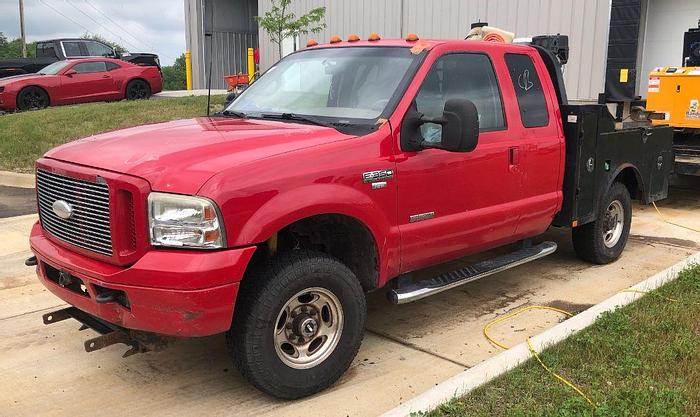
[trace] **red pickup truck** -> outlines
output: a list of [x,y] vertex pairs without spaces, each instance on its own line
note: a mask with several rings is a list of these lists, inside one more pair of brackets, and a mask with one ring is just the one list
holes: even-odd
[[[543,46],[479,42],[408,39],[339,42],[311,47],[282,59],[218,115],[120,130],[72,142],[51,150],[36,163],[39,220],[29,237],[36,256],[27,260],[49,290],[73,306],[44,315],[47,324],[72,317],[103,334],[84,343],[88,352],[118,342],[132,346],[127,354],[158,348],[164,336],[195,337],[226,332],[231,355],[243,375],[264,392],[286,399],[304,397],[330,386],[350,366],[363,338],[366,313],[365,292],[386,288],[390,300],[400,305],[553,253],[557,244],[530,240],[552,227],[572,227],[575,250],[585,260],[600,264],[617,260],[626,244],[631,222],[631,197],[647,202],[667,197],[673,132],[667,126],[618,130],[604,105],[568,105],[557,53]],[[422,282],[411,279],[411,271],[509,244],[510,252]]]

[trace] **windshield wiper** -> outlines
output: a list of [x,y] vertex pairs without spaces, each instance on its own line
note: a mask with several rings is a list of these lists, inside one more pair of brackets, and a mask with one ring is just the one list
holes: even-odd
[[244,119],[248,117],[249,116],[245,113],[236,111],[229,110],[225,110],[223,111],[215,114],[215,115],[232,116]]
[[267,119],[274,119],[296,121],[300,121],[319,126],[334,128],[333,124],[308,116],[300,115],[292,113],[283,113],[279,114],[275,113],[276,114],[261,114],[260,117]]

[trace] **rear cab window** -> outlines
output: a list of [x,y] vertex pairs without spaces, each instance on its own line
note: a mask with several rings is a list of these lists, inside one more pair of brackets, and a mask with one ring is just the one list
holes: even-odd
[[57,56],[55,51],[53,42],[38,42],[36,48],[36,57],[39,58],[49,57],[50,58],[56,58]]
[[509,53],[505,55],[505,59],[515,91],[522,121],[524,127],[529,128],[543,127],[549,125],[549,113],[541,82],[533,61],[529,55],[521,54]]

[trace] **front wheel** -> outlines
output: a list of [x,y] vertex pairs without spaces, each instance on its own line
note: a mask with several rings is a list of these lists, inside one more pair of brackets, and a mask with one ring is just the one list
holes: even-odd
[[626,245],[630,231],[632,210],[631,209],[631,199],[628,189],[621,183],[615,182],[610,188],[601,201],[598,211],[597,220],[593,222],[573,229],[572,234],[574,248],[578,256],[584,260],[597,264],[608,264],[619,258]]
[[366,314],[366,304],[363,290],[354,273],[339,261],[325,254],[298,250],[280,256],[259,267],[245,279],[238,295],[233,325],[227,336],[229,350],[238,369],[255,386],[262,391],[278,398],[293,399],[304,397],[320,391],[331,385],[347,370],[358,351],[363,337]]
[[142,80],[131,80],[127,85],[125,95],[125,99],[129,100],[148,99],[151,95],[151,90],[149,84]]
[[17,97],[17,108],[20,110],[27,110],[42,109],[48,107],[50,104],[50,100],[48,95],[44,89],[34,86],[30,86],[21,90]]

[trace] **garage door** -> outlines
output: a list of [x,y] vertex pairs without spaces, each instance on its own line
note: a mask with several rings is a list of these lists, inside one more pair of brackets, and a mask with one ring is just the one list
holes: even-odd
[[647,95],[647,76],[655,67],[672,66],[680,66],[683,53],[683,35],[690,28],[696,27],[700,18],[700,0],[649,0],[648,4],[642,63],[642,71],[638,81],[639,83],[638,90],[643,98]]

